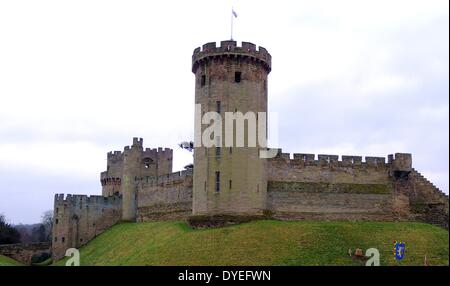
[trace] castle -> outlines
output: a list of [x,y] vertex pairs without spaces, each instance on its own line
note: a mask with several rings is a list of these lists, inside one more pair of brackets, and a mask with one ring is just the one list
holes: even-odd
[[[173,150],[168,148],[144,149],[142,138],[134,138],[132,146],[126,146],[123,152],[117,151],[107,153],[107,169],[100,174],[102,196],[71,195],[55,194],[52,254],[55,260],[63,257],[67,248],[81,246],[117,222],[126,221],[182,220],[199,218],[212,220],[218,217],[268,217],[287,220],[367,220],[388,221],[401,220],[422,221],[448,228],[448,197],[412,167],[412,155],[405,153],[397,153],[386,157],[354,156],[322,155],[298,153],[291,155],[280,150],[274,158],[264,159],[257,155],[265,148],[259,145],[252,147],[221,147],[224,139],[220,133],[218,145],[210,147],[202,146],[194,148],[194,167],[178,172],[172,172]],[[235,41],[222,41],[218,47],[215,43],[208,43],[194,50],[192,58],[192,71],[195,75],[195,103],[201,105],[201,115],[211,111],[221,114],[225,112],[267,112],[267,77],[271,70],[271,57],[267,50],[244,41],[240,47]],[[201,125],[202,132],[208,126]],[[248,127],[243,133],[248,134]]]

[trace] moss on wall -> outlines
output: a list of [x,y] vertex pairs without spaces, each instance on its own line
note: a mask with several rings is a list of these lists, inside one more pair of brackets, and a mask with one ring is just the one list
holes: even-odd
[[334,183],[336,184],[328,183],[298,182],[270,181],[269,180],[268,187],[268,191],[290,191],[303,192],[326,193],[342,193],[365,194],[389,194],[392,190],[392,186],[385,184],[362,184],[340,183]]

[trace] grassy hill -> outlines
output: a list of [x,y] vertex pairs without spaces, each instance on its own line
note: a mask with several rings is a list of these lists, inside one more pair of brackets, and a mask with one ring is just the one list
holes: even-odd
[[[116,225],[81,248],[81,265],[361,265],[361,262],[354,260],[347,254],[349,249],[361,248],[365,250],[374,247],[380,251],[381,265],[422,265],[426,254],[431,265],[449,265],[449,234],[446,230],[427,224],[407,222],[288,222],[265,220],[220,228],[196,230],[189,228],[185,222],[124,223]],[[406,255],[402,261],[396,261],[393,254],[393,244],[394,240],[406,242]],[[64,265],[64,261],[58,261],[56,265]]]
[[0,256],[0,266],[19,266],[23,265],[19,262],[15,260],[5,256],[1,255]]

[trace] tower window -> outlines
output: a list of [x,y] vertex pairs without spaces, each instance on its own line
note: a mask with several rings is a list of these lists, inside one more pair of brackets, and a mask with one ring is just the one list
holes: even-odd
[[241,72],[235,72],[235,82],[237,83],[241,82]]
[[57,242],[57,237],[55,235],[54,241]]
[[229,154],[232,154],[232,147],[229,147]]
[[232,180],[229,180],[229,189],[233,188],[232,187]]
[[219,159],[221,155],[221,147],[216,147],[216,159]]
[[145,158],[144,161],[144,168],[148,169],[148,167],[149,169],[152,163],[152,159],[150,158]]
[[205,86],[206,82],[206,77],[207,76],[203,75],[201,77],[201,85],[202,87]]
[[64,244],[65,240],[65,237],[62,237],[62,241]]
[[220,192],[220,171],[216,171],[216,179],[215,184],[216,182],[215,190],[216,192]]
[[55,224],[58,224],[59,222],[59,220],[57,219],[55,219]]

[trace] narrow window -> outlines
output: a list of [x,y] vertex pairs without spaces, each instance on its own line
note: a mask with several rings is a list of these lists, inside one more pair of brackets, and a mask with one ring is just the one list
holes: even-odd
[[56,213],[60,212],[59,211],[59,208],[56,208]]
[[65,240],[65,237],[62,237],[62,241],[64,244]]
[[221,112],[221,101],[216,101],[216,112],[220,114]]
[[54,241],[57,242],[57,237],[55,235]]
[[206,180],[204,183],[204,189],[206,192]]
[[232,154],[232,147],[229,147],[229,153]]
[[216,192],[220,192],[220,171],[216,171],[216,185],[215,190]]
[[57,219],[55,219],[55,224],[58,224],[59,220]]
[[235,72],[235,81],[236,83],[240,83],[241,81],[241,72]]
[[229,180],[229,189],[233,188],[232,187],[232,180]]
[[221,155],[221,147],[216,147],[216,158],[219,159]]
[[207,76],[203,75],[201,77],[201,87],[205,86],[206,82],[206,77]]

